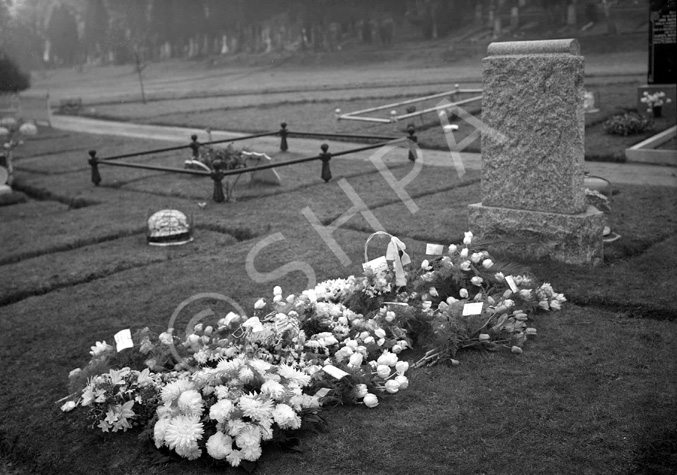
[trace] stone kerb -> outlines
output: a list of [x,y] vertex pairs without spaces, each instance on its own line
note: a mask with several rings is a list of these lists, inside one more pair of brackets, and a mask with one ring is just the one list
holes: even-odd
[[481,203],[469,206],[469,224],[474,233],[487,239],[526,238],[532,244],[518,246],[505,245],[503,250],[510,253],[522,253],[538,257],[547,255],[557,260],[577,264],[601,262],[603,255],[603,215],[593,207],[588,206],[583,188],[584,178],[584,59],[579,54],[578,41],[564,40],[493,43],[488,47],[488,55],[483,61],[483,86],[482,121],[488,132],[482,134]]

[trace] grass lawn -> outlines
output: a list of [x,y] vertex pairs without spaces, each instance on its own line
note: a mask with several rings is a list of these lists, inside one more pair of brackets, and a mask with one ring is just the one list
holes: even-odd
[[[355,205],[338,184],[347,182],[385,229],[404,240],[415,263],[423,257],[426,242],[450,243],[467,230],[466,205],[479,200],[476,171],[458,180],[449,168],[426,167],[406,188],[419,210],[412,213],[368,161],[332,160],[333,181],[322,183],[317,164],[282,167],[282,187],[243,186],[236,203],[211,203],[211,180],[198,183],[191,177],[101,167],[104,181],[98,188],[90,184],[85,152],[93,146],[111,153],[154,148],[157,142],[71,134],[28,143],[17,161],[17,186],[31,197],[28,203],[0,208],[0,268],[0,355],[4,388],[0,393],[0,454],[22,473],[77,474],[190,474],[223,472],[224,467],[204,460],[153,466],[147,446],[138,443],[136,431],[108,435],[85,428],[84,410],[64,415],[55,402],[67,394],[68,371],[87,363],[89,347],[125,328],[164,330],[174,309],[185,299],[201,291],[228,294],[247,310],[261,296],[270,296],[273,285],[281,285],[285,293],[297,293],[309,286],[307,275],[294,270],[267,282],[253,281],[246,268],[247,257],[260,240],[279,231],[284,239],[263,248],[254,261],[255,270],[266,277],[292,261],[308,262],[319,280],[360,273],[364,243],[373,229],[359,212],[332,234],[351,262],[345,266],[313,229],[301,211],[307,207],[326,225]],[[607,247],[605,264],[595,269],[566,266],[547,261],[527,262],[536,274],[570,299],[561,312],[535,314],[538,337],[527,344],[523,355],[471,351],[460,354],[461,366],[410,370],[410,388],[382,400],[378,408],[340,407],[324,411],[329,430],[302,438],[302,454],[269,446],[258,463],[258,474],[561,473],[670,473],[677,464],[677,345],[675,289],[677,201],[673,188],[622,186],[613,198],[610,224],[623,238]],[[145,220],[150,212],[167,207],[181,209],[194,219],[195,242],[175,248],[151,248],[144,243]],[[399,180],[411,171],[411,165],[403,155],[401,163],[389,165]],[[374,256],[383,251],[376,242],[368,251]],[[64,153],[50,154],[50,140],[56,149],[68,148]],[[164,158],[150,156],[143,159],[156,164]],[[421,351],[404,356],[411,362]],[[274,159],[295,157],[290,152]]]

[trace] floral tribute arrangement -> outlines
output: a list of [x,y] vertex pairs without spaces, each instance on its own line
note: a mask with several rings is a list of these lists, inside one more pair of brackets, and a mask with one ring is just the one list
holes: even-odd
[[[217,171],[227,171],[246,168],[248,167],[248,161],[253,160],[258,161],[264,158],[271,160],[266,154],[247,151],[246,149],[237,149],[231,144],[224,148],[219,148],[206,145],[200,146],[197,157],[185,161],[185,168],[202,170],[210,172]],[[234,201],[234,189],[242,175],[238,174],[233,177],[226,177],[223,181],[226,201]]]
[[13,150],[18,146],[23,144],[23,140],[24,136],[29,136],[36,135],[38,131],[37,127],[31,122],[26,122],[10,117],[5,117],[0,119],[0,141],[2,148],[0,155],[4,156],[4,163],[0,163],[6,167],[8,172],[8,185],[12,184],[13,171],[12,154]]
[[657,117],[661,116],[660,109],[664,104],[672,102],[670,98],[666,98],[666,94],[662,91],[658,91],[653,93],[649,93],[648,91],[644,91],[640,101],[647,106],[647,112],[652,113]]
[[[116,334],[117,350],[104,341],[92,345],[89,365],[73,370],[69,376],[72,394],[61,410],[68,412],[80,406],[88,409],[91,426],[106,432],[124,431],[139,426],[158,449],[192,460],[205,454],[234,466],[250,464],[260,458],[265,441],[279,441],[310,423],[321,423],[320,408],[338,404],[359,404],[371,409],[379,405],[380,398],[407,389],[409,369],[441,363],[458,365],[457,352],[469,348],[510,351],[519,355],[528,337],[536,335],[536,329],[529,326],[529,315],[536,310],[559,310],[566,299],[547,283],[539,284],[532,275],[520,272],[518,266],[495,263],[467,232],[462,244],[446,246],[428,244],[427,255],[432,256],[411,270],[405,244],[391,235],[386,255],[364,264],[364,276],[324,281],[312,289],[284,298],[280,287],[274,287],[272,299],[261,298],[254,304],[252,317],[230,312],[212,325],[198,323],[183,339],[171,328],[157,336],[145,327],[132,337],[129,329]],[[126,354],[141,357],[139,368],[110,368],[113,361]],[[427,351],[417,362],[403,361],[404,351],[421,344]]]

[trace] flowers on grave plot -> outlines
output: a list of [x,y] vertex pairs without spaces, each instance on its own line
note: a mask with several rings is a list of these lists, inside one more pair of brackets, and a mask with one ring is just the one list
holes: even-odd
[[[379,259],[366,263],[364,276],[327,280],[296,295],[284,297],[281,287],[274,287],[272,296],[255,301],[251,317],[231,312],[214,322],[198,324],[182,339],[171,329],[156,335],[146,328],[137,332],[133,339],[138,350],[125,350],[143,361],[146,369],[110,369],[120,355],[106,342],[97,342],[91,349],[92,360],[85,368],[71,372],[75,396],[61,407],[66,412],[81,406],[88,408],[92,426],[106,432],[124,431],[135,426],[143,427],[145,436],[160,450],[170,450],[190,460],[206,455],[234,466],[258,460],[266,443],[278,441],[312,423],[321,423],[320,410],[336,404],[355,404],[376,409],[385,399],[409,388],[409,369],[441,363],[458,365],[457,352],[472,348],[521,354],[526,341],[537,334],[528,317],[537,310],[559,310],[566,299],[548,284],[540,282],[517,266],[500,264],[476,243],[472,234],[467,232],[461,244],[453,244],[418,265],[405,265],[406,245],[390,236],[399,262]],[[428,351],[416,363],[403,360],[407,350],[416,345],[424,345]]]
[[[185,161],[185,168],[201,170],[211,172],[219,171],[224,172],[240,169],[247,168],[249,160],[260,160],[264,158],[271,160],[267,155],[254,152],[249,152],[244,149],[237,149],[231,144],[224,148],[219,148],[201,144],[197,150],[197,155],[192,159]],[[234,190],[242,174],[224,177],[223,186],[225,193],[225,199],[228,201],[234,201]]]
[[238,150],[231,143],[227,147],[221,148],[211,147],[207,145],[202,145],[199,149],[197,159],[211,169],[232,170],[246,167],[246,161],[247,157],[243,154],[243,150]]
[[657,108],[660,108],[667,103],[671,103],[671,99],[667,97],[665,93],[661,91],[650,93],[648,91],[644,91],[640,101],[647,106],[647,112],[652,113],[657,116],[661,114],[657,115]]
[[22,144],[25,136],[32,136],[37,134],[38,130],[34,123],[20,120],[11,117],[0,118],[0,141],[2,144],[4,149],[10,151]]
[[18,120],[12,117],[5,117],[0,119],[0,144],[3,146],[0,150],[0,166],[4,166],[7,170],[8,174],[7,184],[11,185],[13,181],[13,150],[24,142],[24,137],[29,136],[36,135],[38,131],[34,123]]

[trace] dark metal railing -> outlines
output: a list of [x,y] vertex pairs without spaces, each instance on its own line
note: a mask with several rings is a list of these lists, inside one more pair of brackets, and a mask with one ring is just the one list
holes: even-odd
[[[395,137],[343,134],[288,131],[286,123],[282,123],[280,131],[255,134],[227,139],[199,143],[197,135],[191,135],[191,142],[187,145],[163,148],[102,158],[97,157],[96,150],[90,150],[88,162],[91,168],[91,181],[98,186],[102,181],[99,169],[100,165],[132,168],[156,171],[185,174],[204,177],[210,177],[214,183],[213,198],[216,203],[225,201],[222,182],[225,177],[314,161],[322,161],[321,178],[327,183],[332,177],[329,163],[332,158],[374,149],[406,141],[411,144],[409,155],[410,160],[415,160],[415,153],[411,150],[417,141],[413,125],[407,126],[408,137]],[[187,149],[192,149],[194,159],[198,157],[200,146],[220,144],[267,136],[281,136],[280,149],[284,151],[288,150],[288,137],[310,137],[331,139],[335,138],[369,140],[379,140],[378,143],[335,153],[328,152],[328,144],[322,144],[320,153],[314,156],[283,161],[253,167],[230,170],[211,169],[210,171],[116,161],[120,159]]]

